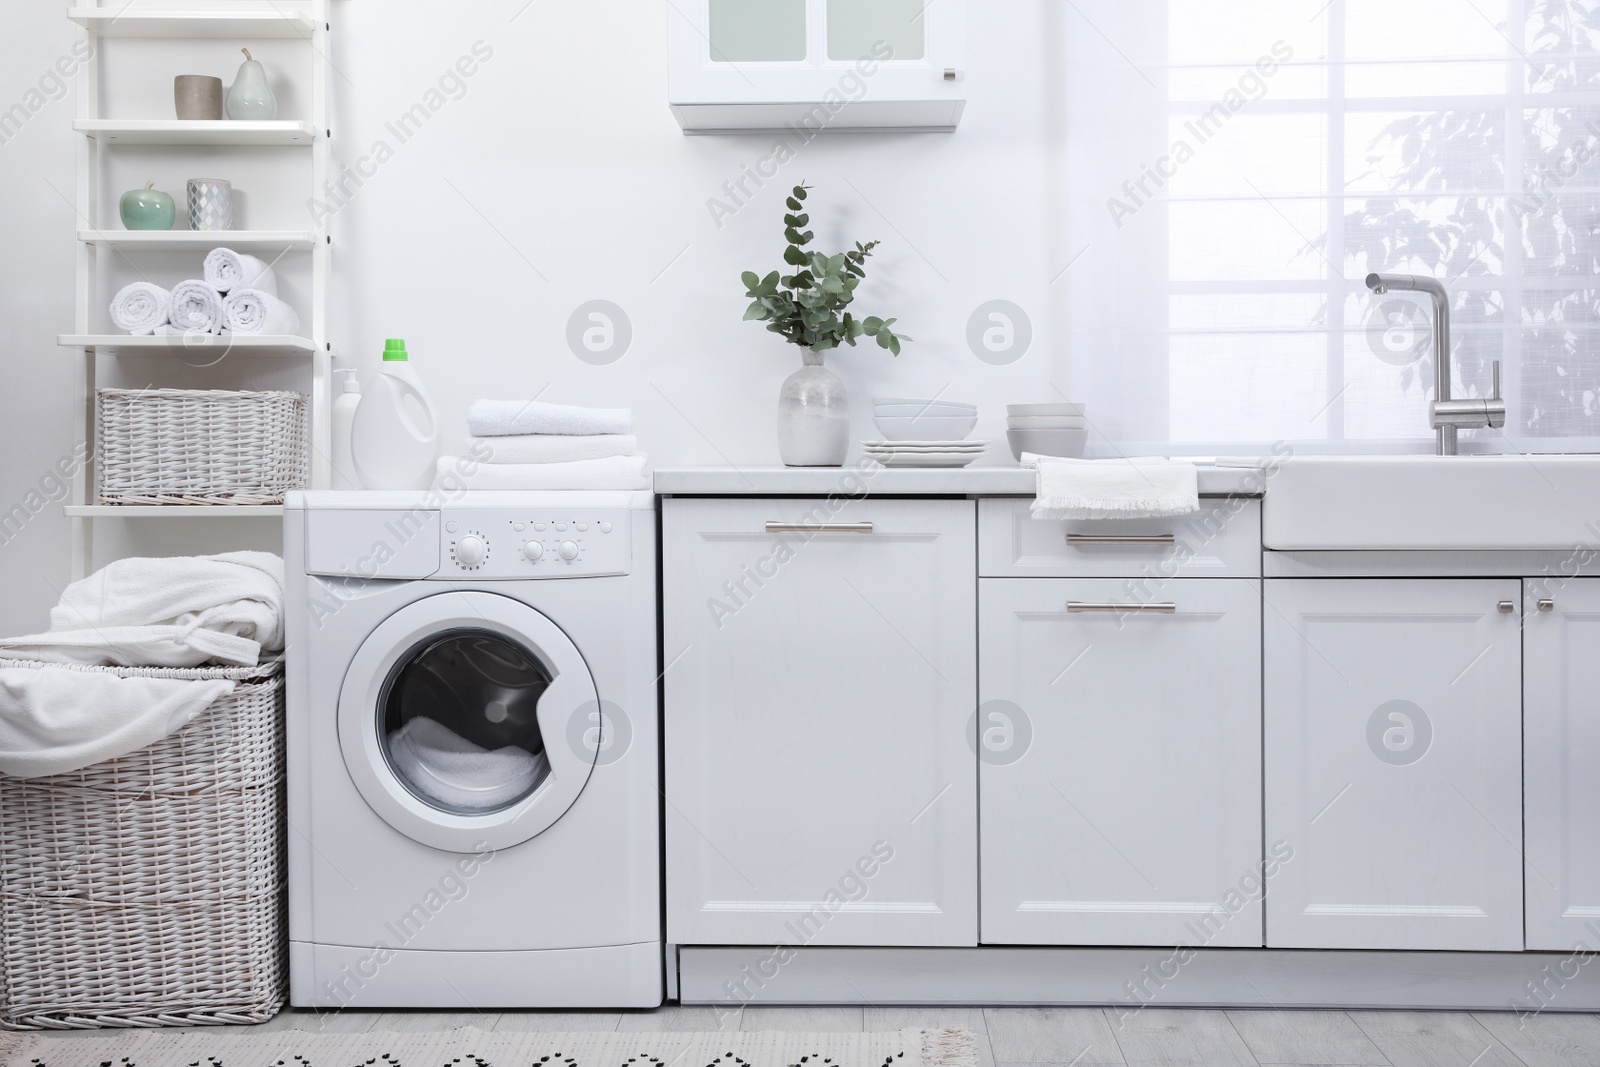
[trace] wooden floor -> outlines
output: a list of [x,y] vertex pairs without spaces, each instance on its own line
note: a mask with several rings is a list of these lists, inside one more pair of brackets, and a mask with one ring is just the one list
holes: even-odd
[[[720,1029],[838,1031],[882,1030],[915,1027],[962,1026],[977,1033],[980,1067],[1089,1067],[1096,1064],[1181,1065],[1360,1065],[1374,1067],[1593,1067],[1600,1064],[1600,1015],[1546,1014],[1520,1020],[1515,1014],[1341,1011],[1208,1011],[1153,1008],[1121,1019],[1116,1011],[1070,1008],[971,1008],[753,1007],[727,1013],[713,1008],[668,1006],[654,1011],[549,1013],[537,1012],[337,1012],[287,1011],[261,1028],[353,1031],[444,1029],[468,1025],[505,1031],[547,1030],[672,1031]],[[65,1041],[106,1031],[48,1035]]]

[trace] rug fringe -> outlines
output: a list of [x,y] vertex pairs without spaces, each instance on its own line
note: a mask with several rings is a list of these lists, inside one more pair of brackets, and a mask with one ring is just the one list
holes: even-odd
[[978,1059],[975,1038],[971,1031],[959,1026],[921,1030],[922,1045],[921,1056],[924,1067],[977,1067]]

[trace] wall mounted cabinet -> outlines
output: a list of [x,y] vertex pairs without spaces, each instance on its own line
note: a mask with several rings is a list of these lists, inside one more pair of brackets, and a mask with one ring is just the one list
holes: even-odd
[[669,6],[670,108],[686,133],[793,128],[806,140],[812,131],[873,128],[953,129],[965,105],[964,72],[965,0],[790,0],[689,0]]

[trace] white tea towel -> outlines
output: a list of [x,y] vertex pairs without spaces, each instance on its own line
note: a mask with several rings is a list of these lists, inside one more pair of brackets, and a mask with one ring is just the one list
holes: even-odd
[[640,454],[567,462],[510,464],[491,463],[475,465],[449,455],[437,461],[436,487],[448,490],[466,489],[500,491],[555,490],[636,490],[649,488],[649,482],[643,472],[648,456]]
[[475,456],[488,456],[487,462],[497,464],[552,463],[599,459],[633,454],[637,446],[637,438],[631,434],[565,435],[530,434],[498,437],[475,437],[468,439],[469,453]]
[[188,680],[120,676],[112,673],[77,670],[68,667],[0,666],[0,773],[20,778],[67,773],[141,749],[181,729],[218,698],[233,692],[236,682],[223,679]]
[[283,649],[283,564],[279,556],[243,550],[214,556],[122,559],[68,586],[50,617],[50,631],[0,640],[0,659],[17,658],[87,664],[188,667],[216,661],[249,667],[258,664],[261,652]]
[[110,316],[115,326],[134,335],[151,335],[159,327],[168,322],[172,299],[172,292],[148,282],[135,282],[121,289],[115,296],[110,306]]
[[1030,512],[1035,519],[1149,518],[1188,515],[1198,510],[1198,472],[1195,464],[1161,458],[1111,459],[1088,460],[1041,456],[1024,452],[1021,465],[1038,470],[1036,497]]
[[453,808],[476,812],[501,807],[529,793],[548,774],[548,758],[544,752],[534,754],[514,745],[488,751],[428,717],[416,716],[388,735],[389,757],[396,771],[404,780],[427,797]]
[[479,399],[470,406],[467,419],[471,435],[483,437],[532,434],[575,435],[627,434],[632,433],[632,412],[628,409],[606,409],[552,404],[535,401],[497,400]]
[[239,335],[293,335],[299,331],[300,325],[297,313],[274,294],[251,288],[235,288],[224,300],[224,316],[227,327]]
[[204,280],[220,292],[225,294],[236,288],[249,288],[277,295],[275,274],[272,266],[254,256],[237,252],[231,249],[219,247],[208,253],[203,262]]
[[224,326],[223,298],[215,288],[201,280],[186,280],[173,287],[171,299],[170,323],[180,331],[219,333]]

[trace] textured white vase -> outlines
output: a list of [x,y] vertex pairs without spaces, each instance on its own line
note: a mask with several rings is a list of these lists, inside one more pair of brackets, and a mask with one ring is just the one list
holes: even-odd
[[848,454],[849,438],[848,394],[843,381],[823,366],[823,354],[808,349],[803,352],[804,366],[785,379],[780,394],[778,420],[779,457],[786,466],[807,467],[837,467],[843,464]]

